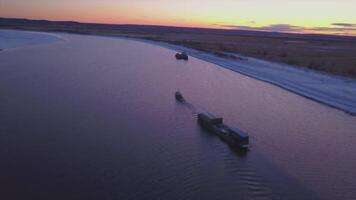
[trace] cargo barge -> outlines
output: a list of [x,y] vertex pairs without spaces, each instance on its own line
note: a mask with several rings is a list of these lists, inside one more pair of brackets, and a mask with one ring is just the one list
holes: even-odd
[[223,122],[223,118],[219,117],[217,117],[214,115],[210,113],[202,113],[198,114],[198,121],[200,125],[208,131],[213,133],[219,136],[220,138],[228,143],[233,146],[236,147],[240,148],[244,150],[248,150],[249,146],[249,137],[247,133],[237,128],[231,128],[224,124]]

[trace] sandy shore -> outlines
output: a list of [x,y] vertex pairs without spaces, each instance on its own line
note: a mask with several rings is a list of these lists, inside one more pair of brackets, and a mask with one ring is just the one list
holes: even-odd
[[148,40],[143,40],[139,39],[139,41],[147,42],[153,44],[159,45],[163,47],[177,51],[185,51],[191,56],[217,65],[259,80],[267,82],[292,92],[326,105],[342,110],[351,115],[356,115],[356,79],[329,74],[309,69],[299,68],[284,64],[276,63],[255,58],[248,57],[236,54],[232,55],[241,59],[231,59],[222,57],[217,55],[180,46],[161,42],[156,42]]

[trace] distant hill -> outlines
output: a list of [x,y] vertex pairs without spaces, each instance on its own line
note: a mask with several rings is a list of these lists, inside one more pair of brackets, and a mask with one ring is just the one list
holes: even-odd
[[57,21],[39,20],[35,20],[15,18],[0,18],[0,28],[22,29],[35,30],[60,31],[83,33],[88,33],[92,31],[102,30],[103,31],[112,31],[135,32],[142,32],[155,34],[170,33],[188,33],[213,34],[231,36],[236,35],[240,36],[265,37],[279,37],[302,39],[308,39],[345,40],[356,40],[356,37],[348,36],[329,35],[315,34],[299,34],[291,33],[269,32],[260,31],[240,30],[220,29],[198,28],[179,27],[169,26],[145,25],[123,24],[106,24],[86,23],[82,23],[71,21]]

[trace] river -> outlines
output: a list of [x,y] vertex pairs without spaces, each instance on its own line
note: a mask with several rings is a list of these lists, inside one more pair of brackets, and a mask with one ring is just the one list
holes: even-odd
[[[175,60],[173,51],[154,45],[136,41],[106,37],[60,34],[64,41],[30,46],[0,52],[0,117],[1,197],[7,199],[209,199],[356,199],[356,118],[345,113],[302,97],[267,83],[256,80],[192,57],[188,62]],[[231,148],[217,137],[201,129],[196,121],[196,113],[188,106],[176,102],[173,95],[176,90],[180,90],[189,103],[198,111],[209,111],[222,116],[227,124],[247,131],[250,136],[251,150],[245,154]]]

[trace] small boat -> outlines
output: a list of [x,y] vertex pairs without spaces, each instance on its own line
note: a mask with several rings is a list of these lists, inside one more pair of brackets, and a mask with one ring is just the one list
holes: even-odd
[[181,102],[185,102],[185,100],[182,94],[178,91],[175,92],[175,97],[177,101]]
[[177,53],[175,54],[175,58],[178,60],[188,60],[188,56],[186,52],[181,52],[183,53]]

